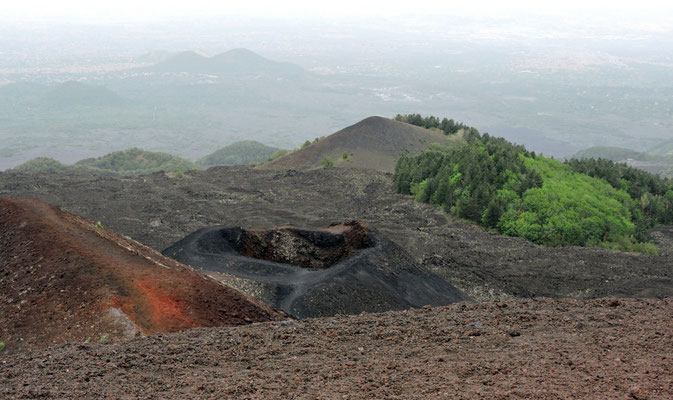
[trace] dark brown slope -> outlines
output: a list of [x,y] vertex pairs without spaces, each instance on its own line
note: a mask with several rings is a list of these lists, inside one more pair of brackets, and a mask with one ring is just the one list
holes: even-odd
[[252,399],[517,399],[673,399],[673,326],[670,313],[673,301],[628,299],[581,301],[540,299],[481,304],[458,304],[440,308],[306,320],[299,322],[265,323],[233,328],[198,329],[170,335],[159,335],[110,344],[69,344],[38,352],[1,357],[0,398],[105,398],[182,399],[205,398]]
[[282,315],[211,279],[140,244],[89,221],[37,200],[0,198],[0,341],[5,343],[7,351],[29,348],[38,348],[69,341],[102,340],[165,332],[172,332],[194,327],[234,325],[279,319]]
[[[369,169],[385,172],[393,172],[398,158],[407,151],[411,154],[417,154],[428,148],[433,143],[445,145],[461,141],[460,137],[448,137],[439,133],[405,123],[381,117],[374,116],[368,118],[318,141],[318,142],[278,159],[260,166],[261,168],[278,169],[308,169],[321,167],[324,157],[332,158],[336,167],[345,167]],[[348,153],[348,159],[343,159],[343,153]]]

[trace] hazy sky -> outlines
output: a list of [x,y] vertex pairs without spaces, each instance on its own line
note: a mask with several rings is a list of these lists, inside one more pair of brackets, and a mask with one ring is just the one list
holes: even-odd
[[530,0],[500,0],[444,1],[418,0],[413,1],[385,0],[342,0],[326,2],[311,0],[250,0],[222,1],[218,2],[210,0],[120,0],[103,2],[88,0],[23,0],[6,2],[0,7],[0,14],[6,18],[29,17],[49,18],[74,17],[94,18],[100,20],[126,18],[158,18],[186,16],[241,15],[273,18],[296,17],[332,17],[381,15],[386,16],[412,14],[416,15],[447,14],[491,16],[518,14],[601,14],[608,13],[628,15],[643,14],[656,16],[673,15],[673,3],[669,0],[650,0],[630,1],[608,0],[559,0],[550,5],[550,1]]

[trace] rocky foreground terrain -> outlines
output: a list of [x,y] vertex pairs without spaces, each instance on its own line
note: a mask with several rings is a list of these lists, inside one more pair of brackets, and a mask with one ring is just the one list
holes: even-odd
[[673,328],[671,300],[602,299],[589,301],[537,299],[486,303],[459,303],[445,307],[307,320],[260,323],[234,328],[201,328],[173,334],[164,334],[105,344],[68,344],[41,351],[0,358],[0,398],[59,398],[166,399],[211,398],[253,399],[259,398],[312,399],[360,398],[415,399],[439,398],[472,399],[673,399]]

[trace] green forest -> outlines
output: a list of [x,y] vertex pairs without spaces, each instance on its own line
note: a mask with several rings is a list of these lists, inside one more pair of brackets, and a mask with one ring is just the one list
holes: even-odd
[[535,243],[550,246],[597,246],[626,251],[656,254],[657,247],[649,242],[648,229],[654,226],[673,222],[673,193],[671,181],[624,165],[605,160],[572,160],[565,164],[536,154],[503,139],[482,134],[470,127],[465,143],[457,147],[445,148],[435,147],[415,157],[403,156],[397,163],[394,178],[395,189],[400,193],[413,195],[419,201],[437,204],[450,213],[506,235],[523,237]]

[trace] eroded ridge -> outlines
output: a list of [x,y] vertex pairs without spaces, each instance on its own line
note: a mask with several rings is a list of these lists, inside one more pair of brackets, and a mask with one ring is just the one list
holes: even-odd
[[227,287],[195,270],[89,220],[74,215],[38,200],[0,198],[0,342],[5,343],[5,351],[46,347],[58,343],[77,341],[118,339],[138,335],[173,332],[196,327],[236,325],[286,318],[282,314],[234,289]]

